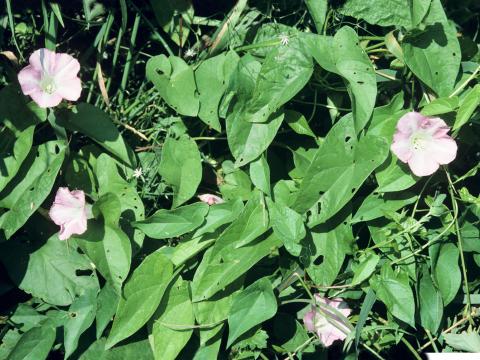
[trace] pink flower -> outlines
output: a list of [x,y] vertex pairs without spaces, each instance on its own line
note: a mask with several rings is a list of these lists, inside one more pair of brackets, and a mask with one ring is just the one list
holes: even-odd
[[442,165],[450,163],[455,159],[457,151],[457,143],[447,134],[450,129],[442,119],[426,117],[417,112],[409,112],[400,118],[397,124],[391,147],[392,152],[403,162],[408,164],[413,173],[418,176],[427,176],[432,174]]
[[91,208],[85,201],[85,195],[83,191],[79,190],[70,191],[67,187],[60,187],[57,191],[54,202],[49,212],[49,216],[55,224],[60,226],[59,240],[66,240],[74,234],[83,234],[87,229],[87,218],[91,218]]
[[319,294],[315,295],[316,304],[312,306],[311,310],[305,314],[303,319],[306,329],[311,332],[315,332],[324,346],[328,347],[333,344],[336,340],[344,340],[350,331],[344,320],[337,315],[332,309],[333,308],[345,317],[349,315],[351,311],[346,303],[340,299],[334,299],[330,300],[326,298],[322,298]]
[[211,194],[203,194],[198,196],[198,198],[203,202],[209,205],[219,204],[224,203],[224,201],[221,197]]
[[78,61],[70,55],[62,53],[57,54],[54,52],[44,48],[35,51],[30,57],[29,60],[30,65],[23,68],[18,75],[18,79],[23,93],[30,96],[40,107],[44,108],[57,106],[64,99],[72,101],[76,101],[80,96],[82,88],[80,78],[77,76],[80,69],[80,65]]

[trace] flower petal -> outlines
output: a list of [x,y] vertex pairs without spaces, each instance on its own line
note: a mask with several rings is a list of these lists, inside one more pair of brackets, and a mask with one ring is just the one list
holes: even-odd
[[421,114],[417,112],[412,111],[407,113],[400,118],[396,126],[397,130],[405,134],[409,135],[416,131],[419,127],[420,122],[426,118],[426,117]]
[[311,332],[315,332],[314,320],[315,314],[315,308],[313,308],[313,309],[309,311],[304,315],[303,319],[306,329]]
[[61,229],[59,233],[59,239],[62,240],[66,240],[72,236],[73,235],[80,235],[84,233],[87,229],[87,222],[86,217],[84,218],[80,218],[77,220],[72,221],[61,225]]
[[83,234],[87,229],[87,217],[89,210],[85,201],[85,195],[83,191],[79,190],[71,191],[65,187],[61,187],[57,191],[54,202],[49,212],[50,218],[60,227],[59,240],[65,240],[74,234]]
[[57,82],[57,88],[55,93],[65,99],[70,101],[74,101],[78,100],[81,94],[82,88],[80,79],[77,76],[76,78],[68,79]]
[[455,141],[451,137],[447,136],[447,137],[432,140],[427,150],[427,155],[433,158],[437,162],[442,165],[447,164],[451,162],[456,158],[457,150],[457,145]]
[[41,91],[40,85],[41,77],[41,73],[32,66],[28,65],[19,72],[17,76],[23,93],[25,95],[30,95],[31,93]]
[[63,53],[55,54],[55,64],[52,75],[54,76],[56,81],[60,82],[64,80],[77,78],[78,73],[80,70],[80,65],[77,59],[68,54]]
[[55,93],[51,94],[48,94],[40,90],[41,91],[36,91],[29,94],[33,100],[37,103],[37,105],[43,108],[55,107],[56,106],[61,103],[62,99],[62,98],[59,94]]
[[433,174],[439,167],[439,163],[431,156],[430,152],[418,151],[413,153],[412,157],[409,159],[408,164],[413,173],[418,176],[428,176]]
[[55,65],[56,57],[56,53],[46,48],[42,48],[37,50],[32,53],[29,59],[29,63],[33,66],[34,69],[40,72],[45,71],[49,74],[53,74]]
[[207,205],[212,205],[217,204],[224,203],[224,201],[221,197],[211,194],[203,194],[198,196],[198,198],[203,202],[209,204]]

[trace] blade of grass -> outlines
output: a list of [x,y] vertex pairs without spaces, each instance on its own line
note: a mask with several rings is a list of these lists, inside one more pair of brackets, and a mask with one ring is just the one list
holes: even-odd
[[9,0],[5,0],[6,2],[7,13],[9,26],[10,28],[13,41],[18,53],[19,54],[21,59],[24,60],[23,54],[22,53],[19,47],[15,34],[15,25],[13,17],[13,15],[11,7],[11,1]]
[[123,105],[124,98],[124,94],[128,80],[129,75],[132,61],[133,57],[133,51],[135,44],[141,17],[139,13],[137,13],[134,22],[130,39],[129,48],[127,54],[126,61],[119,90],[118,97],[118,103],[120,106]]

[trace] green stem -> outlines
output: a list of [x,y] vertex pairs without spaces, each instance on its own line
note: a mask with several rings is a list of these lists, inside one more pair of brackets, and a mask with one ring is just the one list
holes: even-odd
[[480,64],[471,75],[456,89],[449,95],[449,99],[450,98],[459,94],[468,84],[471,81],[475,78],[480,70]]
[[449,185],[449,193],[451,198],[453,209],[454,214],[455,232],[457,237],[457,241],[460,254],[461,264],[467,301],[465,312],[471,322],[473,321],[471,318],[471,300],[469,287],[468,283],[467,272],[463,250],[462,238],[458,222],[458,211],[459,213],[458,204],[454,195],[456,191],[449,174],[448,169],[444,168],[447,178]]
[[402,336],[401,340],[414,356],[417,360],[422,360],[422,359],[418,353],[407,340],[403,337]]

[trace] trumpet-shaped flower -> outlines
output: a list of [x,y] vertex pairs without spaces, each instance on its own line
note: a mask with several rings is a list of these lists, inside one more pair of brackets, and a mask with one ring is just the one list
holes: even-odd
[[70,237],[75,234],[79,235],[84,233],[87,229],[87,218],[91,218],[91,210],[88,204],[86,204],[84,191],[78,190],[71,191],[65,187],[60,187],[57,191],[54,202],[49,212],[49,216],[55,224],[60,226],[59,239],[62,240],[66,240]]
[[315,296],[316,304],[312,306],[311,310],[306,313],[303,319],[305,326],[308,331],[316,333],[322,343],[326,347],[328,347],[338,340],[344,340],[351,330],[345,325],[345,320],[339,317],[338,312],[345,317],[349,315],[351,311],[345,302],[340,299],[329,299],[323,298],[317,294]]
[[42,48],[34,52],[29,59],[29,65],[23,68],[18,74],[18,79],[23,93],[31,97],[40,107],[44,108],[57,106],[64,99],[72,101],[76,101],[80,97],[81,91],[81,82],[78,76],[80,65],[78,61],[70,55],[62,53],[56,54],[55,52]]
[[224,203],[224,201],[221,197],[211,194],[203,194],[198,196],[198,198],[203,202],[209,205]]
[[457,145],[454,139],[447,134],[450,129],[442,119],[427,117],[417,112],[409,112],[400,118],[397,124],[391,147],[392,152],[403,162],[408,164],[412,172],[418,176],[427,176],[432,174],[442,165],[448,164],[455,159],[457,151]]

